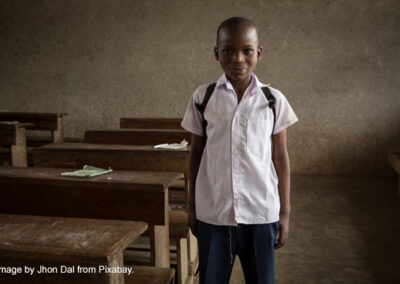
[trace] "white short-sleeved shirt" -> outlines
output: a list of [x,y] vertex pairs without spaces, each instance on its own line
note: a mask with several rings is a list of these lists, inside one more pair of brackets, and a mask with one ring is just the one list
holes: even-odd
[[[208,123],[206,130],[207,136],[207,141],[201,161],[196,182],[195,200],[196,206],[196,215],[199,220],[208,223],[218,225],[259,224],[279,221],[280,202],[278,190],[278,178],[272,160],[272,154],[271,133],[274,119],[272,110],[268,105],[268,101],[260,88],[266,85],[259,82],[256,76],[252,74],[252,80],[245,92],[239,104],[233,87],[225,75],[220,77],[205,109],[204,116]],[[189,103],[181,125],[186,130],[203,137],[202,118],[194,103],[202,103],[208,84],[199,87],[194,93]],[[278,133],[293,124],[298,120],[294,112],[283,94],[274,88],[270,88],[272,94],[276,99],[276,118],[274,134]]]

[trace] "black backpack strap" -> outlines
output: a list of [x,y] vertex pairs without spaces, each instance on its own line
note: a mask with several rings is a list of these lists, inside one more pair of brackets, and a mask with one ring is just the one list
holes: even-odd
[[276,100],[274,96],[272,94],[269,87],[266,86],[261,88],[263,92],[269,103],[269,106],[272,110],[274,118],[274,122],[271,135],[272,136],[274,131],[276,119]]
[[203,132],[204,138],[207,138],[206,133],[207,122],[204,117],[204,113],[209,100],[216,86],[216,83],[213,83],[208,86],[203,100],[201,104],[197,103],[195,103],[195,105],[199,112],[201,113],[203,121]]

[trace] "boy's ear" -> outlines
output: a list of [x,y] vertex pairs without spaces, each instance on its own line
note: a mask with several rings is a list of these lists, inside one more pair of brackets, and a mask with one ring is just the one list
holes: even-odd
[[262,55],[263,49],[260,45],[257,50],[257,58],[259,61],[262,57]]
[[214,55],[216,60],[218,61],[219,60],[218,47],[216,47],[218,46],[214,47]]

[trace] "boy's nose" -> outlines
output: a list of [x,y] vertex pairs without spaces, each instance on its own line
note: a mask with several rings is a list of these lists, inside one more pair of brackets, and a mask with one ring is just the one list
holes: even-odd
[[232,57],[232,61],[235,62],[244,62],[244,56],[242,52],[235,52]]

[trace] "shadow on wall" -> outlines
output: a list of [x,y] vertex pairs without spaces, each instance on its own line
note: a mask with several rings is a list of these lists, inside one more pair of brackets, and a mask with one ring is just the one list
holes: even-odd
[[288,147],[291,163],[291,169],[294,174],[329,175],[348,175],[393,176],[394,173],[388,162],[388,157],[389,149],[395,146],[400,147],[400,114],[397,119],[392,120],[398,123],[389,124],[375,130],[373,129],[364,130],[354,125],[352,130],[343,131],[332,129],[315,129],[309,130],[295,126],[288,130]]

